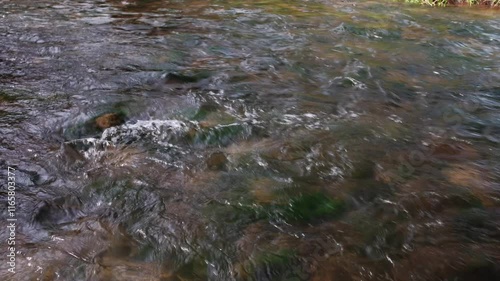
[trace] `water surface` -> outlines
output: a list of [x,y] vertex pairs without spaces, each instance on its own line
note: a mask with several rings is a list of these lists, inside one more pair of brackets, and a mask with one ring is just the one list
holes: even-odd
[[[436,280],[494,280],[500,278],[500,19],[498,11],[472,8],[433,9],[382,1],[152,1],[50,1],[0,1],[0,149],[2,169],[17,167],[17,275],[9,274],[3,261],[1,280]],[[99,129],[97,118],[109,112],[121,117],[115,127]],[[6,217],[6,192],[2,191],[2,217]],[[2,241],[9,234],[2,229]]]

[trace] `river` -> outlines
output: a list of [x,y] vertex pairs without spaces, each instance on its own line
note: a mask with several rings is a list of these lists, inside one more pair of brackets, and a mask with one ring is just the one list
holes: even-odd
[[[500,280],[500,15],[498,9],[468,8],[431,8],[388,1],[274,0],[245,1],[71,0],[0,1],[0,145],[2,242],[15,235],[15,274],[10,271],[6,241],[1,248],[0,280],[144,280],[181,281],[206,280],[308,280],[312,281],[397,280]],[[9,218],[7,182],[15,184],[15,230],[12,235],[5,226]],[[12,177],[7,174],[9,167],[15,171]]]

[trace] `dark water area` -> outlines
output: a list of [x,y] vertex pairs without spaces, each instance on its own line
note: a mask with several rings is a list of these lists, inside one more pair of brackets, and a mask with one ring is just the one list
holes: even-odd
[[[154,1],[54,1],[0,0],[0,104],[1,232],[0,280],[160,280],[165,281],[220,280],[308,280],[312,281],[391,280],[411,281],[450,280],[500,280],[500,11],[477,8],[436,9],[382,1],[273,1]],[[8,271],[9,205],[8,182],[15,182],[15,274]],[[16,171],[9,177],[8,167]]]

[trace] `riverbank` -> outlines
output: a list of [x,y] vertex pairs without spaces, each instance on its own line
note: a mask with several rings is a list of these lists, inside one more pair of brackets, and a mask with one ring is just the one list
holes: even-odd
[[480,6],[497,8],[500,7],[500,0],[404,0],[409,3],[428,5],[431,6],[442,6],[440,7],[449,6]]

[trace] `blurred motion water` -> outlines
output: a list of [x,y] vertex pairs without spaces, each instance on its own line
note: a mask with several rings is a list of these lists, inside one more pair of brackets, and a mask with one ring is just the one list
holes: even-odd
[[[326,280],[500,280],[500,19],[498,10],[471,8],[433,9],[384,1],[278,0],[240,1],[150,0],[0,1],[0,162],[2,187],[7,181],[7,166],[16,167],[17,248],[16,275],[9,273],[6,254],[1,253],[0,280]],[[7,190],[1,188],[2,224],[7,221]],[[2,226],[1,241],[6,241],[10,233]]]

